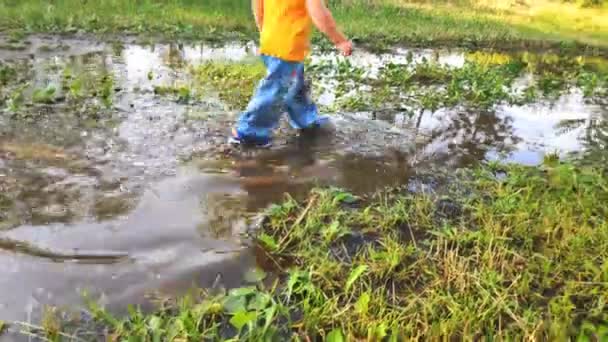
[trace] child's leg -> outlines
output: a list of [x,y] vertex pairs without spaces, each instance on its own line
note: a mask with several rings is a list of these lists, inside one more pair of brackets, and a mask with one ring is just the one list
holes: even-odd
[[290,123],[293,128],[300,129],[315,127],[316,124],[320,124],[323,119],[319,117],[317,108],[313,101],[311,100],[309,90],[305,84],[304,71],[304,65],[301,63],[296,66],[296,72],[294,76],[294,82],[292,83],[286,96],[286,103],[289,115]]
[[245,112],[242,113],[237,123],[236,131],[238,138],[246,142],[267,142],[271,139],[272,130],[278,123],[284,104],[284,99],[292,79],[292,75],[295,69],[298,64],[283,61],[274,57],[262,56],[268,71],[267,75],[260,83]]

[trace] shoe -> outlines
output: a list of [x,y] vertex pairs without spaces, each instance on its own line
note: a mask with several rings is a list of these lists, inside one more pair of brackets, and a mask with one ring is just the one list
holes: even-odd
[[330,127],[331,123],[331,122],[327,116],[319,116],[313,124],[305,128],[299,130],[299,133],[303,135],[308,135],[315,134],[322,130],[324,130]]
[[268,148],[272,146],[272,140],[267,137],[244,137],[238,134],[237,130],[233,129],[231,135],[228,140],[228,143],[234,146],[240,146],[262,148]]

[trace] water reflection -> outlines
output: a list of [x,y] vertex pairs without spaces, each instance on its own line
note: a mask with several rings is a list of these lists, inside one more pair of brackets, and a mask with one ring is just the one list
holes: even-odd
[[515,134],[513,119],[507,116],[500,116],[494,111],[480,111],[460,110],[432,114],[428,112],[421,113],[416,119],[420,133],[427,136],[419,146],[418,159],[449,167],[469,167],[485,159],[489,151],[503,155],[511,153],[515,149],[515,145],[523,139]]
[[608,111],[605,110],[590,117],[585,118],[564,120],[559,123],[557,128],[559,129],[561,134],[568,134],[572,132],[577,132],[579,138],[582,142],[581,144],[583,148],[579,151],[572,153],[584,164],[588,164],[596,166],[601,166],[605,168],[608,163],[608,154],[605,152],[608,147]]

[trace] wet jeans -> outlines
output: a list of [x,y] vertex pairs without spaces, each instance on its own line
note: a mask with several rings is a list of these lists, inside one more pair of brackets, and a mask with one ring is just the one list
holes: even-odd
[[267,69],[267,76],[261,80],[255,93],[247,107],[238,120],[236,129],[239,137],[245,140],[269,140],[273,130],[277,125],[282,113],[287,112],[291,126],[297,129],[308,128],[316,124],[319,119],[316,105],[311,100],[304,76],[304,67],[303,63],[284,61],[280,59],[268,56],[261,57]]

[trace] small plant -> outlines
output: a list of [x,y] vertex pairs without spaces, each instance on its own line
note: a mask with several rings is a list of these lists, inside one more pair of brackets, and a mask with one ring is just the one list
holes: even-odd
[[83,79],[81,78],[76,78],[71,82],[70,83],[68,88],[70,96],[75,99],[79,99],[83,97],[84,95],[83,83]]
[[47,307],[44,312],[41,324],[41,326],[47,339],[53,341],[57,341],[60,339],[60,335],[62,327],[62,323],[58,316],[58,310],[53,307]]
[[46,87],[46,88],[34,90],[32,98],[32,101],[35,103],[51,104],[55,102],[55,100],[56,88],[52,85],[50,85]]
[[6,86],[12,79],[16,78],[16,71],[11,67],[7,65],[3,65],[0,61],[0,86]]
[[219,98],[234,108],[242,109],[246,106],[259,80],[265,76],[266,72],[263,65],[257,62],[254,63],[246,61],[241,63],[219,62],[208,62],[196,68],[193,72],[198,85],[204,89],[211,89],[218,92]]
[[16,113],[20,107],[24,104],[25,100],[24,92],[25,90],[29,85],[30,84],[25,84],[20,86],[13,90],[11,94],[9,94],[7,101],[6,100],[8,110],[13,113]]
[[154,86],[154,93],[158,95],[168,95],[177,96],[177,103],[188,103],[192,98],[191,89],[186,86]]
[[114,79],[112,75],[106,73],[101,79],[100,86],[99,95],[102,100],[103,104],[107,107],[111,107],[113,99],[114,91]]

